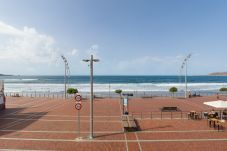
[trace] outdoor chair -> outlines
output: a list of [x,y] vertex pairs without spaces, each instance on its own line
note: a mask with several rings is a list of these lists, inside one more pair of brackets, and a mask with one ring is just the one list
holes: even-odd
[[195,119],[193,120],[199,119],[199,114],[197,112],[193,111],[192,111],[188,113],[188,119]]
[[227,119],[227,110],[224,110],[222,114],[222,118],[225,119]]
[[208,112],[203,112],[203,116],[204,118],[208,118]]

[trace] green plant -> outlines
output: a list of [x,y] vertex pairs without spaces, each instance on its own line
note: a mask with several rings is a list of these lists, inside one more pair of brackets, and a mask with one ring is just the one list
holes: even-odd
[[175,87],[171,87],[169,90],[169,92],[172,92],[173,94],[174,97],[174,93],[178,91],[179,90]]
[[122,98],[122,94],[121,96],[122,92],[122,90],[121,89],[117,89],[116,91],[115,89],[115,93],[119,94],[120,98]]
[[122,93],[122,90],[120,89],[116,90],[115,89],[115,93],[120,94]]
[[78,90],[75,88],[68,88],[67,91],[68,94],[74,94],[78,93]]
[[227,91],[227,88],[225,87],[223,87],[218,90],[220,91]]

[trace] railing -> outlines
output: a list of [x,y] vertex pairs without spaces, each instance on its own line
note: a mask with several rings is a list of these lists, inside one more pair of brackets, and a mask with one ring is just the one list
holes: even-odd
[[[43,98],[58,99],[64,99],[64,94],[62,93],[40,93],[32,92],[34,93],[29,92],[31,93],[16,92],[6,92],[5,94],[6,96],[17,97],[24,97],[39,98]],[[67,98],[69,99],[74,97],[74,95],[71,95],[67,94]]]
[[[5,95],[8,96],[15,96],[34,97],[38,97],[53,98],[57,98],[61,99],[64,98],[64,93],[62,92],[5,92]],[[133,93],[133,96],[129,98],[144,98],[161,97],[172,97],[173,95],[172,93],[166,92],[156,92],[148,91],[144,92],[138,91],[134,91],[129,93]],[[114,92],[95,92],[94,95],[98,98],[119,98],[119,94],[117,94]],[[210,96],[215,95],[218,93],[216,92],[196,92],[196,96]],[[174,97],[179,98],[184,97],[184,92],[178,92],[174,94]],[[90,93],[88,92],[81,92],[81,94],[83,97],[84,98],[89,99],[90,95]],[[220,95],[219,96],[223,95],[227,95],[227,93],[223,92],[222,92],[218,94]],[[67,98],[72,98],[75,96],[67,94]],[[191,92],[192,95],[195,93]],[[126,92],[124,91],[124,93],[128,93]]]
[[[190,111],[164,111],[166,112],[162,111],[153,111],[149,112],[130,112],[130,113],[134,118],[139,119],[188,119],[188,113],[190,113]],[[204,112],[209,112],[204,110],[205,111],[198,111],[195,113],[199,113],[199,118],[204,119],[202,118],[207,118],[204,116]],[[214,112],[218,112],[219,115],[221,115],[221,110],[217,110]]]

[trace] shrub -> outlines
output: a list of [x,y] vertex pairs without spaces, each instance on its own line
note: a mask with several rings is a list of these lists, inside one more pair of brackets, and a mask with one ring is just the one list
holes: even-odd
[[223,87],[218,90],[220,91],[227,91],[227,88],[225,87]]
[[178,91],[179,90],[175,87],[171,87],[169,90],[169,92],[172,92],[173,94],[174,97],[174,93]]
[[74,88],[68,88],[67,91],[68,94],[74,94],[78,93],[78,90]]
[[120,89],[116,90],[115,89],[115,93],[120,94],[122,93],[122,90]]

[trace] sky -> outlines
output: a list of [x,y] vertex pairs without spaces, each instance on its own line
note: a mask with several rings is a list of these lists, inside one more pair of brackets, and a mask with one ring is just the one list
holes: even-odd
[[85,75],[89,74],[89,65],[81,60],[86,59],[92,54],[101,61],[94,64],[94,74],[99,75],[179,75],[181,66],[185,57],[192,52],[192,57],[188,60],[188,75],[205,75],[212,72],[220,72],[227,71],[227,65],[226,61],[227,51],[227,1],[222,0],[131,0],[0,0],[0,73],[4,74],[23,75],[64,75],[64,63],[60,56],[63,55],[66,57],[70,67],[71,75]]

